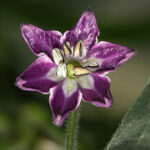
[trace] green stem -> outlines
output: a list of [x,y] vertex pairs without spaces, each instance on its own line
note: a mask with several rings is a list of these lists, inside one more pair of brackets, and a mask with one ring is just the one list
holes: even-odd
[[66,146],[66,150],[76,150],[76,146],[77,142],[76,141],[78,128],[79,118],[79,110],[80,109],[76,110],[70,113],[69,120],[68,118],[67,131]]

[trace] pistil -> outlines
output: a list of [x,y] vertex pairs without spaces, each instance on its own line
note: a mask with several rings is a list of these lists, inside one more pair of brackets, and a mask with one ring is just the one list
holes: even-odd
[[75,79],[75,77],[83,75],[90,74],[91,72],[87,69],[81,66],[82,65],[75,61],[73,62],[71,62],[67,64],[67,76],[72,79]]
[[73,61],[67,64],[67,76],[72,79],[75,79],[74,72],[74,67],[81,66],[80,63],[77,62],[77,61]]

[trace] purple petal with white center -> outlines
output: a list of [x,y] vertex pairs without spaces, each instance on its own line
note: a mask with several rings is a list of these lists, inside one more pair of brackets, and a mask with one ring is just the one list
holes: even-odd
[[80,40],[82,40],[85,48],[86,48],[86,50],[90,49],[92,45],[93,45],[97,42],[97,38],[99,35],[99,30],[97,24],[96,19],[93,12],[90,10],[86,10],[82,15],[76,24],[73,28],[72,30],[68,31],[65,33],[64,42],[67,41],[69,41],[71,44],[71,46],[75,46],[76,43]]
[[53,114],[54,124],[58,126],[60,126],[63,122],[64,120],[70,113],[71,112],[77,108],[80,103],[81,99],[81,94],[77,86],[77,85],[76,81],[72,79],[66,78],[65,80],[61,82],[56,86],[51,89],[50,95],[50,99],[49,101],[51,109]]
[[112,97],[110,91],[110,81],[108,77],[104,76],[100,76],[97,74],[92,73],[92,74],[80,77],[78,80],[79,88],[80,86],[80,92],[81,90],[83,100],[87,102],[91,103],[99,107],[103,107],[108,108],[112,106]]
[[55,74],[56,74],[56,68],[57,70],[55,63],[52,62],[50,58],[46,55],[44,55],[35,60],[16,80],[16,84],[20,89],[28,91],[38,91],[44,94],[48,94],[51,87],[55,86],[58,82],[58,80]]
[[135,51],[133,49],[123,46],[102,41],[103,42],[100,42],[96,45],[92,47],[92,48],[88,53],[86,57],[87,59],[91,58],[95,58],[96,62],[100,63],[99,64],[99,68],[95,71],[97,72],[101,73],[100,74],[109,72],[113,71],[119,66],[125,62],[132,57],[135,53]]
[[40,56],[44,54],[45,54],[51,57],[52,59],[52,49],[55,48],[61,48],[62,43],[61,45],[60,40],[60,39],[62,35],[60,32],[52,30],[50,31],[44,31],[44,30],[37,27],[33,25],[29,24],[23,24],[21,27],[22,34],[24,38],[24,39],[32,51],[35,55]]

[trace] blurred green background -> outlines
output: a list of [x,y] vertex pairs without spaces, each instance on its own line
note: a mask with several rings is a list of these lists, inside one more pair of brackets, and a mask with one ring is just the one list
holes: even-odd
[[64,150],[65,140],[65,124],[60,128],[53,125],[51,111],[49,107],[48,100],[49,96],[34,92],[30,92],[22,91],[14,85],[16,77],[29,65],[34,61],[36,57],[31,52],[21,36],[20,28],[20,24],[25,22],[33,24],[47,30],[55,29],[63,33],[74,25],[84,10],[88,8],[92,9],[95,13],[101,33],[99,40],[107,41],[130,47],[137,50],[137,55],[119,68],[116,72],[109,74],[112,82],[111,87],[111,91],[114,99],[114,103],[113,107],[109,109],[99,108],[87,103],[81,102],[81,113],[78,143],[78,150],[100,150],[104,148],[120,123],[122,117],[139,94],[147,80],[150,73],[149,63],[150,64],[150,0],[85,0],[74,0],[52,0],[1,0],[0,5],[0,85],[0,150]]

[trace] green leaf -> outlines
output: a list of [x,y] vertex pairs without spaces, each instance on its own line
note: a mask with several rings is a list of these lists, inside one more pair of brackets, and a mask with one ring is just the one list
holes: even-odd
[[123,119],[119,127],[109,143],[106,148],[106,150],[149,150],[150,148],[150,80],[147,85],[145,87],[143,91],[140,96],[139,96],[135,102],[131,107]]

